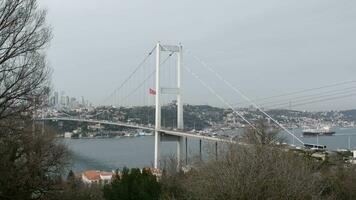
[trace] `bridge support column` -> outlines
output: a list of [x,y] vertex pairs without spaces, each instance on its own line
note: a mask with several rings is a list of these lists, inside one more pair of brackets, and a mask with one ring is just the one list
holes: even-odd
[[218,144],[219,143],[215,142],[215,152],[216,160],[218,160]]
[[[159,43],[157,43],[156,50],[156,91],[155,102],[156,106],[155,115],[155,150],[154,167],[159,169],[160,145],[160,141],[161,119],[161,109],[160,98],[161,94],[177,94],[177,130],[184,130],[183,113],[183,107],[181,86],[182,80],[182,45],[162,45]],[[177,62],[177,88],[161,88],[160,81],[160,51],[167,51],[172,53],[176,52],[178,57]],[[177,165],[179,170],[181,163],[182,150],[183,152],[184,138],[180,136],[177,140]]]
[[185,162],[187,166],[188,164],[188,139],[189,138],[185,137]]
[[179,130],[183,130],[184,129],[183,112],[182,92],[182,70],[182,47],[180,44],[179,49],[177,63],[177,127]]
[[161,112],[160,97],[161,93],[160,82],[160,43],[157,43],[156,50],[156,91],[155,102],[156,106],[155,111],[155,141],[154,160],[154,168],[159,168],[160,152],[160,134],[159,130],[161,129]]
[[202,160],[202,141],[200,138],[199,143],[199,156],[201,162]]
[[182,166],[181,162],[182,162],[183,153],[184,143],[184,137],[180,136],[177,142],[177,171],[179,171],[180,170]]
[[[182,47],[180,44],[178,47],[177,66],[177,129],[180,130],[184,130],[183,111],[182,92],[182,87],[181,89],[182,83],[182,57],[183,59],[182,51]],[[179,137],[179,139],[177,143],[177,170],[180,170],[181,166],[181,163],[183,155],[184,141],[184,137]]]
[[160,133],[159,131],[155,131],[155,148],[154,155],[155,153],[154,158],[154,168],[159,168],[160,152]]

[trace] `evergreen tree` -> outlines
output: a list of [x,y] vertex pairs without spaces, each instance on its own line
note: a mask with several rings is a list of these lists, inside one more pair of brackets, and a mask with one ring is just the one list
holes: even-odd
[[107,200],[151,200],[158,199],[160,195],[161,191],[161,186],[154,175],[148,170],[143,170],[141,173],[140,169],[134,168],[130,170],[128,168],[124,168],[121,176],[116,176],[112,183],[104,187],[104,198]]

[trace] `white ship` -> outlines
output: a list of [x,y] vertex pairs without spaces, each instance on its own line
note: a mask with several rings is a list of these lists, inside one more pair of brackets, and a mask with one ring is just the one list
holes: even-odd
[[312,129],[307,129],[303,130],[303,136],[330,136],[334,134],[335,134],[335,132],[331,130],[331,128],[327,126],[326,126],[322,128]]

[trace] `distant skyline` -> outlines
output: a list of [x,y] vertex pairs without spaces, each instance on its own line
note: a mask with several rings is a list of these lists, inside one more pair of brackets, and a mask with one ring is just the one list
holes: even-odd
[[[48,10],[48,22],[53,28],[53,38],[48,53],[48,60],[53,72],[53,88],[66,91],[69,96],[84,96],[96,105],[105,103],[103,101],[130,73],[157,41],[167,44],[182,43],[184,47],[210,65],[235,86],[241,89],[252,99],[277,95],[349,80],[356,80],[356,1],[342,0],[287,1],[279,0],[264,1],[260,0],[244,1],[235,0],[227,1],[195,1],[183,0],[179,1],[115,0],[82,0],[68,1],[39,0],[40,6]],[[184,102],[192,104],[207,104],[218,106],[225,106],[188,73],[184,71]],[[205,71],[188,54],[183,61],[221,94],[230,103],[234,105],[242,100],[210,73]],[[356,109],[356,96],[352,97],[301,106],[295,109],[322,110]],[[355,82],[339,87],[340,89],[350,88],[348,93],[352,93]]]

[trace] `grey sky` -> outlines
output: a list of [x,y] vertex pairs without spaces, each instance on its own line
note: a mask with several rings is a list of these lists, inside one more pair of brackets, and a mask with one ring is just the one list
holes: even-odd
[[[169,1],[160,0],[40,0],[40,5],[48,9],[48,21],[54,29],[54,37],[49,50],[49,63],[54,70],[53,77],[54,88],[65,91],[69,96],[84,96],[98,105],[126,78],[132,69],[154,45],[158,41],[165,43],[183,43],[184,47],[211,65],[236,86],[242,89],[249,96],[253,98],[264,97],[297,90],[319,86],[340,81],[356,79],[356,1],[352,0],[243,0],[220,1],[192,0]],[[205,103],[216,105],[223,105],[186,72],[184,76],[185,102],[194,104]],[[222,83],[217,81],[189,58],[184,61],[232,103],[241,101],[240,97],[236,98]],[[297,109],[343,109],[356,108],[356,97],[299,107]]]

